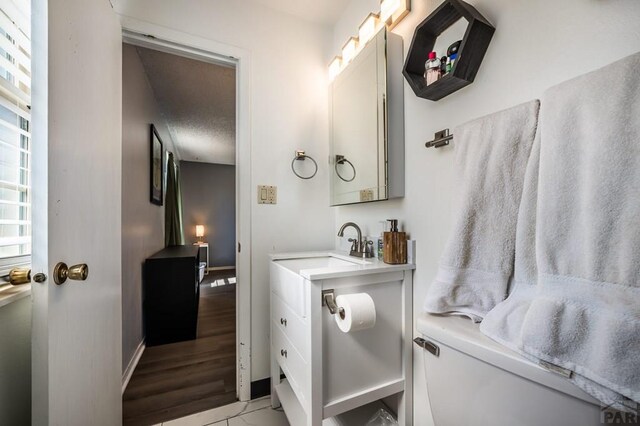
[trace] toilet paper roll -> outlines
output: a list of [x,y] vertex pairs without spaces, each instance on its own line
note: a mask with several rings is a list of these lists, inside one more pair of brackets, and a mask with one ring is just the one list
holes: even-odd
[[344,315],[336,314],[335,319],[340,330],[346,333],[368,329],[374,327],[376,320],[376,314],[374,300],[366,293],[355,293],[357,294],[341,295],[336,297],[336,303],[338,307],[344,309]]

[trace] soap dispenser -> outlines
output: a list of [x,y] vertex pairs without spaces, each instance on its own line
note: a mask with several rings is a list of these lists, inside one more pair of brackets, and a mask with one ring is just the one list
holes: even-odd
[[383,259],[386,264],[407,264],[407,241],[406,232],[398,232],[398,219],[389,219],[390,225],[390,231],[384,233],[384,242]]

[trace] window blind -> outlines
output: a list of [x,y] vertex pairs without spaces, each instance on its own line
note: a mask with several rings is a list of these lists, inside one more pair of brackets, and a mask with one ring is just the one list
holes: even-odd
[[30,8],[29,0],[3,0],[0,4],[0,272],[15,266],[29,263],[31,251],[31,157],[30,105],[31,83]]

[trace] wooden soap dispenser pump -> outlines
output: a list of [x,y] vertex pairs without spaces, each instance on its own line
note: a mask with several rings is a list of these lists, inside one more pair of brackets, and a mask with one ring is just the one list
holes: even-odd
[[398,219],[387,219],[390,223],[390,231],[384,232],[384,242],[383,259],[386,264],[407,264],[407,239],[406,232],[398,232]]

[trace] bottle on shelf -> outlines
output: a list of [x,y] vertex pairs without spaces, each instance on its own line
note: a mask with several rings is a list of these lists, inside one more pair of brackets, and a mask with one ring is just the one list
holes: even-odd
[[[449,71],[446,72],[449,72],[454,67],[456,59],[457,59],[460,46],[462,41],[458,40],[450,45],[447,50],[448,63]],[[450,67],[449,65],[450,62]]]
[[453,69],[457,60],[458,55],[456,52],[449,57],[449,60],[451,64],[451,68]]
[[447,66],[447,56],[442,56],[440,59],[441,64],[440,67],[441,73],[441,77],[444,77],[447,73],[446,64]]
[[451,56],[458,53],[462,40],[458,40],[450,45],[447,50],[447,56]]
[[426,84],[429,85],[433,83],[438,80],[441,76],[441,61],[437,57],[437,53],[433,51],[429,53],[428,59],[425,64],[425,76]]

